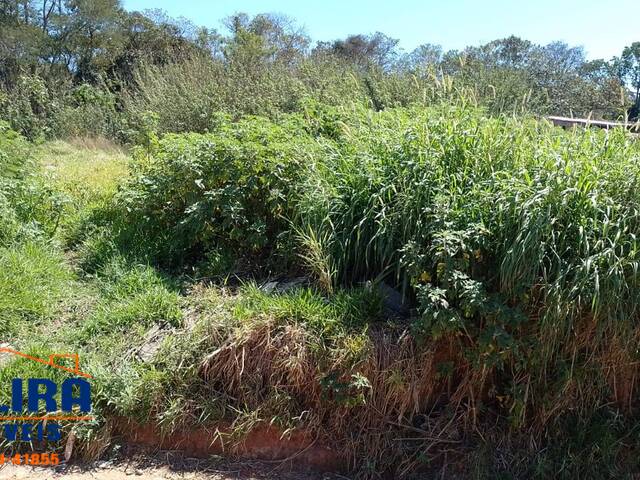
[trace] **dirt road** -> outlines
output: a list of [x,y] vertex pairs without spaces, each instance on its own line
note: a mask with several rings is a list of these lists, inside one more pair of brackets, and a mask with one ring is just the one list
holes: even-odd
[[180,469],[167,465],[159,465],[136,461],[113,464],[109,462],[104,462],[88,466],[73,466],[57,469],[7,465],[0,467],[0,480],[137,480],[277,480],[327,480],[344,479],[347,477],[331,475],[318,475],[282,472],[275,465],[249,464],[226,465],[214,468],[200,465],[184,466]]
[[122,467],[87,469],[74,468],[64,471],[58,471],[48,468],[40,468],[5,466],[0,471],[0,479],[5,480],[51,480],[55,479],[76,480],[130,480],[138,478],[146,480],[163,480],[170,479],[193,480],[222,480],[242,478],[252,479],[257,477],[239,477],[232,473],[226,474],[213,473],[209,474],[197,472],[174,472],[168,467],[155,467],[136,470]]

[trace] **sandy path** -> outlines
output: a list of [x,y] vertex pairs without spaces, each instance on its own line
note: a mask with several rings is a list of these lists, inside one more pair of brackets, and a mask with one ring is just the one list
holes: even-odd
[[93,467],[82,467],[72,466],[66,469],[41,468],[7,465],[0,467],[0,480],[52,480],[56,479],[71,480],[211,480],[274,480],[278,479],[299,480],[318,480],[343,479],[347,477],[327,475],[317,475],[298,473],[289,473],[278,471],[273,465],[263,466],[258,464],[248,465],[226,466],[217,471],[210,469],[176,470],[166,465],[158,465],[152,466],[129,463],[116,464],[103,464]]
[[6,466],[0,469],[0,480],[47,480],[54,479],[77,480],[130,480],[134,479],[155,480],[175,479],[188,480],[222,480],[244,478],[248,480],[257,477],[239,477],[235,474],[226,475],[217,473],[211,474],[196,472],[172,472],[169,467],[156,467],[141,469],[128,468],[119,466],[111,468],[100,468],[89,470],[76,469],[72,468],[66,471],[56,471],[50,468],[38,468],[26,467]]

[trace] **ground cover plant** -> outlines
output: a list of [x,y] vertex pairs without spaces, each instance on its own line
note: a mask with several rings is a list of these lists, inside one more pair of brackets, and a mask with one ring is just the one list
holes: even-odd
[[[469,99],[447,97],[431,107],[396,107],[377,112],[357,102],[344,107],[307,102],[301,111],[273,118],[217,114],[208,133],[158,134],[152,127],[129,153],[104,139],[32,145],[5,125],[0,132],[0,222],[0,301],[1,343],[44,357],[61,349],[79,351],[93,380],[96,421],[75,429],[79,454],[94,458],[107,450],[114,419],[121,417],[158,426],[165,434],[196,425],[231,425],[224,439],[232,446],[260,425],[275,425],[285,434],[300,429],[342,453],[351,472],[364,476],[412,477],[426,471],[472,478],[608,477],[637,470],[637,342],[640,143],[623,131],[559,130],[540,119],[491,116]],[[48,375],[25,361],[0,359],[2,380],[26,373]],[[403,298],[402,309],[390,309],[390,291]]]

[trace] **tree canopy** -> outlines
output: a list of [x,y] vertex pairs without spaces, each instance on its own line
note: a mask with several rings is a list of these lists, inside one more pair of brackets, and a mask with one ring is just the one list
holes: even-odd
[[[247,15],[241,12],[223,20],[221,30],[196,25],[183,18],[175,19],[158,10],[127,12],[117,0],[0,0],[0,108],[0,116],[22,131],[34,128],[54,111],[78,101],[75,89],[83,85],[100,90],[95,94],[117,110],[127,102],[124,93],[140,88],[141,71],[151,68],[168,82],[172,81],[166,69],[182,65],[195,65],[209,76],[198,78],[203,91],[217,85],[219,89],[208,93],[219,102],[205,108],[242,109],[228,113],[263,113],[296,108],[299,96],[306,95],[331,103],[347,98],[347,83],[358,82],[374,108],[410,103],[423,97],[428,83],[451,76],[457,85],[472,90],[477,101],[494,113],[525,109],[537,114],[585,115],[608,119],[637,117],[640,109],[640,42],[634,42],[613,59],[587,60],[584,49],[557,42],[541,45],[513,36],[458,50],[445,51],[441,46],[425,43],[409,53],[401,48],[398,40],[381,33],[357,33],[334,41],[314,42],[292,18],[274,14]],[[289,99],[261,98],[276,90]]]

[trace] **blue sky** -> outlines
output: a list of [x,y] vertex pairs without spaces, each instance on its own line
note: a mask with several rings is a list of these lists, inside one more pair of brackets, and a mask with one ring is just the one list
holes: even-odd
[[399,39],[403,48],[408,51],[423,43],[441,44],[444,49],[460,49],[468,45],[476,45],[513,34],[538,43],[547,43],[554,40],[562,40],[573,46],[580,45],[584,47],[589,58],[609,58],[620,53],[623,47],[635,41],[640,41],[640,33],[634,25],[640,12],[640,0],[619,0],[612,2],[597,0],[542,0],[526,1],[488,0],[480,1],[458,0],[326,0],[311,2],[307,0],[121,0],[127,10],[143,10],[149,8],[161,8],[173,17],[184,16],[199,25],[221,29],[220,19],[240,11],[251,14],[271,12],[285,14],[297,20],[314,40],[331,40],[355,33],[371,33],[378,31]]

